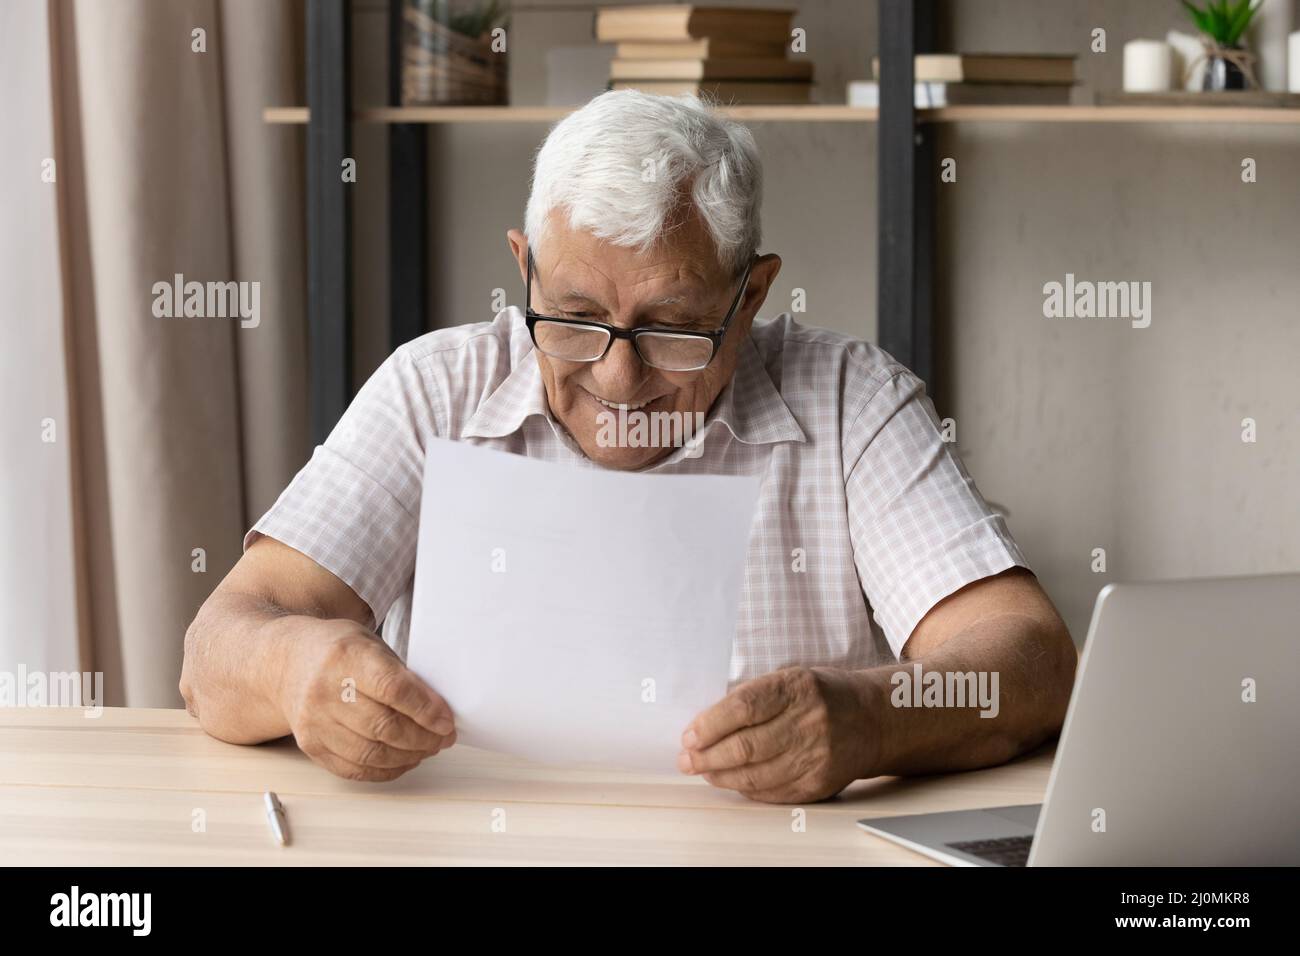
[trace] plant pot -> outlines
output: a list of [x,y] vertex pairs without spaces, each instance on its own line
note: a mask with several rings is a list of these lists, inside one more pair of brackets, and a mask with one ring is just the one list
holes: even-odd
[[[1219,91],[1242,90],[1248,88],[1245,74],[1237,63],[1218,53],[1208,53],[1207,64],[1202,87],[1204,91]],[[1230,52],[1237,52],[1243,48],[1234,46]]]
[[457,14],[477,0],[405,0],[403,11],[402,76],[402,106],[438,105],[505,105],[508,101],[506,51],[493,51],[493,38],[490,30],[477,37],[472,37],[451,28]]

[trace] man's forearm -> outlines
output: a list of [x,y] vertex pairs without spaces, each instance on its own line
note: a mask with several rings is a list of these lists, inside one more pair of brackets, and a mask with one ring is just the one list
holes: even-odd
[[[866,732],[879,734],[878,746],[869,749],[875,754],[864,776],[912,774],[964,770],[998,764],[1034,748],[1060,730],[1072,688],[1077,655],[1065,630],[1051,631],[1036,619],[1011,613],[978,622],[923,658],[858,672],[872,726]],[[975,686],[998,691],[992,707],[968,698],[961,707],[946,693],[960,684],[969,691],[971,684],[957,675],[975,674]],[[933,672],[943,681],[938,685],[924,676]],[[918,663],[923,685],[915,688]],[[933,706],[937,693],[941,706]]]
[[190,712],[198,717],[206,733],[231,743],[258,743],[291,733],[278,696],[283,665],[302,618],[268,604],[264,599],[252,595],[218,590],[209,598],[187,631],[180,688]]

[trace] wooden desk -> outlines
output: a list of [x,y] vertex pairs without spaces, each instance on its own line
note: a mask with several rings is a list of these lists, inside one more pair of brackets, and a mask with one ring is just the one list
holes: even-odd
[[[499,864],[926,865],[931,861],[858,829],[853,821],[864,817],[1039,802],[1045,791],[1052,751],[1049,747],[1012,764],[982,771],[917,779],[885,778],[858,782],[833,801],[806,805],[806,832],[794,832],[792,807],[758,804],[692,777],[544,766],[458,745],[390,784],[345,782],[313,764],[289,741],[245,748],[213,740],[182,710],[105,709],[99,719],[87,719],[80,710],[18,708],[0,710],[0,863],[36,865],[92,865]],[[287,811],[293,844],[283,849],[272,840],[260,795],[267,789],[277,791]],[[195,833],[194,823],[201,809],[207,830]],[[493,821],[503,819],[505,832],[493,832]]]

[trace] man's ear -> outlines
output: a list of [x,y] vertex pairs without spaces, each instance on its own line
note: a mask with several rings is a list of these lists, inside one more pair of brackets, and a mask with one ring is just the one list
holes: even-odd
[[508,230],[507,238],[512,254],[517,262],[520,273],[521,280],[526,281],[527,259],[527,238],[521,230],[516,228]]
[[751,268],[749,280],[749,286],[742,312],[748,319],[752,319],[764,302],[771,287],[782,266],[782,261],[778,255],[769,253],[758,257]]

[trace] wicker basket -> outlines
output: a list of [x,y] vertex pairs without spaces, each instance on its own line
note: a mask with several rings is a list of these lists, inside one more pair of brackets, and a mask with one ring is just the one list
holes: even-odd
[[507,103],[507,53],[492,51],[491,31],[478,38],[471,38],[453,30],[431,14],[432,4],[407,0],[403,13],[402,104],[407,106],[430,105],[501,105]]

